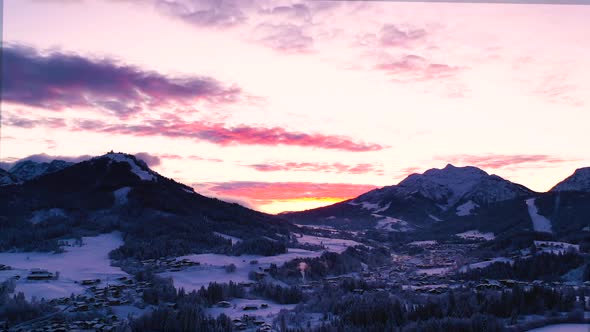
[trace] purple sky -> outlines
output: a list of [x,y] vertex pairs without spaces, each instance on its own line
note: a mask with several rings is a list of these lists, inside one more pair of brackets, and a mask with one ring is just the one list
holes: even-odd
[[579,167],[590,166],[590,152],[584,143],[588,141],[590,69],[590,6],[553,6],[545,5],[310,1],[216,0],[57,1],[6,0],[4,11],[4,49],[1,162],[11,162],[35,154],[72,157],[102,154],[110,150],[144,154],[158,172],[188,184],[205,194],[239,201],[268,212],[309,208],[349,198],[375,187],[394,184],[412,173],[448,164],[474,165],[539,191],[545,191]]

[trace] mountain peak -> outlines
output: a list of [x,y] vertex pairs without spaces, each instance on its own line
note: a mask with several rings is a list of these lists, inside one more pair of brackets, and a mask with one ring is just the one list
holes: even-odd
[[124,153],[110,151],[104,155],[96,157],[91,160],[98,160],[107,159],[109,160],[109,164],[113,162],[118,163],[125,163],[129,165],[131,172],[138,176],[141,180],[146,181],[155,181],[157,178],[157,173],[151,170],[143,160],[139,159],[133,155]]
[[577,169],[573,174],[565,179],[550,190],[550,191],[554,192],[559,191],[573,191],[590,192],[590,167],[586,167]]

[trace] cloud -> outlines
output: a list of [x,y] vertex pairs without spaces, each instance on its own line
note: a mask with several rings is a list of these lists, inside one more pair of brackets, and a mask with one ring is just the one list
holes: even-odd
[[44,153],[39,154],[34,154],[23,158],[19,158],[11,157],[5,158],[6,162],[2,163],[3,169],[9,169],[17,163],[24,161],[33,161],[39,163],[43,163],[50,162],[54,160],[62,160],[68,162],[76,163],[84,161],[93,158],[89,155],[73,156],[51,155]]
[[162,160],[158,157],[160,156],[155,155],[145,152],[141,152],[133,154],[135,157],[145,162],[147,166],[151,167],[155,167],[160,165]]
[[253,32],[254,40],[261,44],[273,49],[273,50],[286,53],[303,53],[310,52],[313,47],[314,39],[310,36],[305,34],[302,27],[292,24],[271,24],[265,23],[257,26]]
[[199,156],[194,155],[184,156],[173,154],[160,154],[157,156],[163,159],[180,160],[188,159],[191,160],[200,161],[219,162],[223,162],[223,160],[215,158],[206,158]]
[[465,155],[440,156],[435,158],[435,159],[447,162],[467,165],[471,165],[489,169],[497,169],[506,168],[511,169],[524,167],[531,168],[546,167],[550,165],[577,161],[574,159],[567,159],[555,156],[547,155],[530,155],[526,154],[506,155],[498,154],[476,155]]
[[125,118],[147,109],[165,107],[194,105],[198,102],[223,103],[236,102],[241,90],[236,87],[226,87],[214,79],[206,77],[191,76],[183,77],[170,77],[156,72],[148,71],[135,67],[118,63],[110,59],[90,59],[79,55],[54,52],[44,55],[31,48],[16,45],[10,45],[3,49],[2,87],[3,100],[7,102],[36,107],[57,111],[79,107],[87,107]]
[[345,184],[302,182],[264,182],[242,181],[235,181],[231,182],[205,184],[208,191],[216,195],[238,197],[262,201],[285,200],[306,199],[337,198],[343,200],[354,197],[376,188],[372,185]]
[[339,163],[323,163],[301,162],[303,163],[289,162],[284,163],[278,162],[271,162],[269,163],[246,165],[245,166],[264,172],[285,171],[298,171],[319,172],[336,173],[359,174],[365,174],[372,173],[383,174],[383,171],[377,168],[373,164],[361,163],[354,165],[347,165]]
[[3,125],[15,127],[28,129],[33,128],[39,126],[49,128],[61,128],[66,127],[66,123],[64,119],[60,118],[50,117],[41,118],[37,119],[31,119],[23,117],[16,115],[12,115],[8,116],[4,116],[2,120]]
[[315,133],[304,133],[290,130],[280,127],[261,127],[246,125],[238,125],[230,127],[222,123],[212,123],[196,121],[188,122],[178,118],[162,119],[143,119],[138,123],[123,122],[116,124],[111,124],[104,121],[91,119],[75,119],[67,123],[63,120],[48,122],[44,119],[33,119],[25,118],[14,115],[8,115],[2,120],[5,125],[24,128],[32,128],[38,126],[48,126],[82,132],[86,131],[116,135],[128,135],[142,137],[158,136],[172,138],[182,138],[208,142],[222,146],[238,145],[287,146],[295,146],[339,150],[355,152],[379,151],[388,147],[379,144],[356,141],[346,136],[330,135]]
[[393,80],[402,82],[407,81],[427,81],[448,78],[456,76],[461,70],[462,68],[445,64],[435,63],[429,61],[423,57],[416,55],[411,54],[400,57],[402,58],[393,58],[380,62],[375,68],[384,72],[393,77]]
[[350,151],[355,152],[377,151],[387,148],[381,145],[372,143],[357,142],[348,137],[331,135],[312,134],[290,131],[281,127],[258,127],[246,125],[240,125],[232,127],[227,127],[221,123],[187,122],[180,120],[171,121],[167,120],[145,120],[137,124],[109,124],[95,120],[77,120],[71,130],[90,131],[110,134],[138,136],[142,137],[151,136],[162,136],[172,138],[184,138],[204,141],[223,146],[236,145],[253,145],[274,146],[285,145]]
[[426,30],[422,29],[410,29],[412,28],[402,29],[396,25],[390,24],[384,24],[380,31],[380,35],[379,40],[381,46],[390,47],[407,47],[418,41],[424,40],[427,35]]
[[[51,155],[44,153],[34,154],[23,158],[7,157],[8,162],[3,163],[4,166],[9,167],[19,162],[28,160],[40,163],[50,162],[54,160],[61,160],[74,163],[78,163],[95,157],[90,155],[71,156],[55,155]],[[160,165],[161,161],[159,157],[155,155],[145,152],[134,153],[134,156],[139,159],[144,161],[149,167],[154,167]]]
[[536,95],[541,97],[551,103],[568,105],[576,107],[581,107],[585,105],[584,100],[580,98],[578,93],[579,87],[576,85],[570,82],[567,74],[556,74],[554,75],[548,75],[538,81],[536,81],[532,84],[535,86],[532,92]]
[[172,17],[178,18],[187,23],[199,27],[230,28],[247,22],[248,18],[246,12],[247,8],[252,6],[254,2],[250,0],[158,0],[155,3],[158,10]]

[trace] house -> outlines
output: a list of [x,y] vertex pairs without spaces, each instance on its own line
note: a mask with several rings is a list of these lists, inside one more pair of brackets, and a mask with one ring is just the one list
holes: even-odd
[[100,283],[100,279],[85,279],[87,280],[82,280],[81,284],[85,286],[95,285],[99,283]]
[[217,303],[217,306],[220,307],[224,308],[228,308],[232,306],[230,302],[226,301],[221,301]]
[[11,268],[10,266],[2,264],[0,264],[0,271],[6,270],[10,270]]
[[50,280],[55,278],[53,274],[53,273],[46,271],[48,270],[38,269],[32,269],[27,277],[27,280]]
[[254,305],[247,305],[243,307],[242,310],[247,311],[258,310],[258,306]]

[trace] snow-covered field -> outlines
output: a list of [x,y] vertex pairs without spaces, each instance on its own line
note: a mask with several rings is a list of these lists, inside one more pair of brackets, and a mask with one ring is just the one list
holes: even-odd
[[552,233],[552,226],[550,220],[543,216],[538,214],[538,210],[535,203],[535,199],[532,198],[525,201],[527,205],[529,214],[532,221],[534,230],[538,232],[545,232]]
[[590,324],[558,324],[554,325],[551,325],[535,329],[529,330],[529,332],[586,332],[590,331]]
[[466,266],[463,266],[460,270],[461,272],[465,272],[469,269],[485,268],[486,267],[492,264],[498,262],[514,264],[514,260],[509,258],[503,257],[496,257],[496,258],[486,261],[479,262],[470,264]]
[[486,241],[492,240],[495,238],[494,233],[491,232],[487,233],[483,233],[477,230],[471,230],[465,232],[456,234],[456,237],[457,236],[464,239],[473,240],[488,240]]
[[377,223],[376,228],[381,230],[396,231],[400,231],[402,232],[412,230],[412,229],[407,222],[400,219],[385,216],[377,214],[372,214],[373,217],[377,218],[381,218]]
[[363,244],[352,240],[332,238],[321,237],[308,235],[304,235],[300,234],[297,238],[298,243],[306,243],[316,245],[322,245],[329,251],[340,253],[345,250],[349,247]]
[[[83,247],[65,247],[66,252],[59,254],[33,252],[23,253],[0,253],[0,264],[11,266],[13,270],[0,271],[0,282],[17,275],[21,277],[17,282],[16,292],[23,292],[28,299],[33,297],[49,299],[68,296],[74,293],[82,293],[85,288],[74,282],[86,279],[99,279],[104,280],[108,278],[112,280],[127,274],[119,268],[111,266],[108,253],[123,244],[121,234],[116,232],[104,234],[94,237],[83,237]],[[52,273],[59,272],[59,280],[35,281],[26,281],[30,270],[35,268],[45,269]]]
[[[235,282],[245,282],[249,281],[248,275],[250,271],[255,271],[262,272],[262,269],[269,267],[271,263],[279,265],[296,258],[317,257],[322,253],[300,249],[289,248],[287,253],[274,256],[245,255],[239,256],[230,256],[218,254],[202,254],[190,255],[179,257],[179,259],[188,259],[195,262],[200,262],[199,266],[191,267],[181,271],[169,271],[159,274],[164,277],[173,277],[175,288],[183,288],[188,291],[200,289],[202,286],[206,286],[212,282],[224,283]],[[233,264],[237,267],[234,272],[229,273],[225,271],[225,266]],[[250,264],[251,261],[257,261],[257,264]]]
[[414,241],[407,244],[410,246],[425,246],[436,245],[438,242],[435,240],[427,240],[423,241]]

